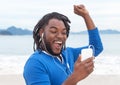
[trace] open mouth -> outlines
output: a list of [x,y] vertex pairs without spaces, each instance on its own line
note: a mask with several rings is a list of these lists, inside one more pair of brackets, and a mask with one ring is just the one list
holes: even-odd
[[62,46],[63,46],[63,42],[61,41],[55,41],[54,44],[55,49],[60,50],[61,50]]

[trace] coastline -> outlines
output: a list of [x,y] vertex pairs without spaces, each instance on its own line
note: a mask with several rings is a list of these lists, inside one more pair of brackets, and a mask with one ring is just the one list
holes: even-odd
[[[77,85],[119,85],[120,83],[119,84],[120,79],[120,75],[100,75],[92,74],[90,75],[86,78],[78,83]],[[8,75],[4,74],[2,75],[0,75],[0,85],[25,85],[25,82],[23,78],[22,74],[6,74]]]

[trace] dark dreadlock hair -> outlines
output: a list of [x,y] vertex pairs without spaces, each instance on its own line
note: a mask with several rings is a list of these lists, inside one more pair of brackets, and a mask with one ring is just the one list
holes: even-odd
[[39,34],[39,30],[44,28],[49,22],[50,19],[55,19],[62,20],[66,28],[67,32],[67,38],[69,35],[70,26],[69,23],[71,23],[67,16],[64,15],[56,12],[51,12],[53,13],[49,13],[44,16],[43,17],[36,25],[34,28],[33,33],[34,44],[33,47],[34,51],[37,49],[42,49],[40,47],[40,43],[42,42],[39,41],[41,38]]

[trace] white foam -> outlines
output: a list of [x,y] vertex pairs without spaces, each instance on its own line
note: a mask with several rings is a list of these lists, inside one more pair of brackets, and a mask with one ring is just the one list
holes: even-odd
[[26,55],[22,56],[10,55],[9,56],[7,55],[8,56],[2,55],[0,55],[0,74],[19,74],[23,72],[23,68],[26,61],[28,57],[29,56],[24,56]]
[[97,57],[95,60],[95,68],[93,73],[96,74],[120,74],[120,57],[118,56],[110,55],[112,56],[108,55],[104,55]]
[[[29,56],[30,55],[19,55],[21,56],[15,55],[8,55],[10,56],[6,55],[0,55],[0,74],[19,74],[23,72],[23,68],[25,63]],[[120,74],[120,58],[119,56],[109,55],[102,55],[98,56],[95,60],[95,68],[93,74],[107,74],[105,75],[112,74]]]

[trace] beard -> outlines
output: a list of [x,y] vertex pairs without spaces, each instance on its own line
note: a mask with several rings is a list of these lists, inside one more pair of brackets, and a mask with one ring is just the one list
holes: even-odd
[[61,54],[62,50],[62,48],[60,52],[61,53],[54,53],[51,46],[49,42],[45,42],[46,48],[47,50],[51,55],[58,56]]
[[55,53],[52,49],[52,47],[49,41],[48,42],[44,36],[43,42],[42,45],[43,43],[42,47],[43,45],[44,50],[54,56],[59,56],[61,54],[63,47],[62,47],[60,52],[59,53]]

